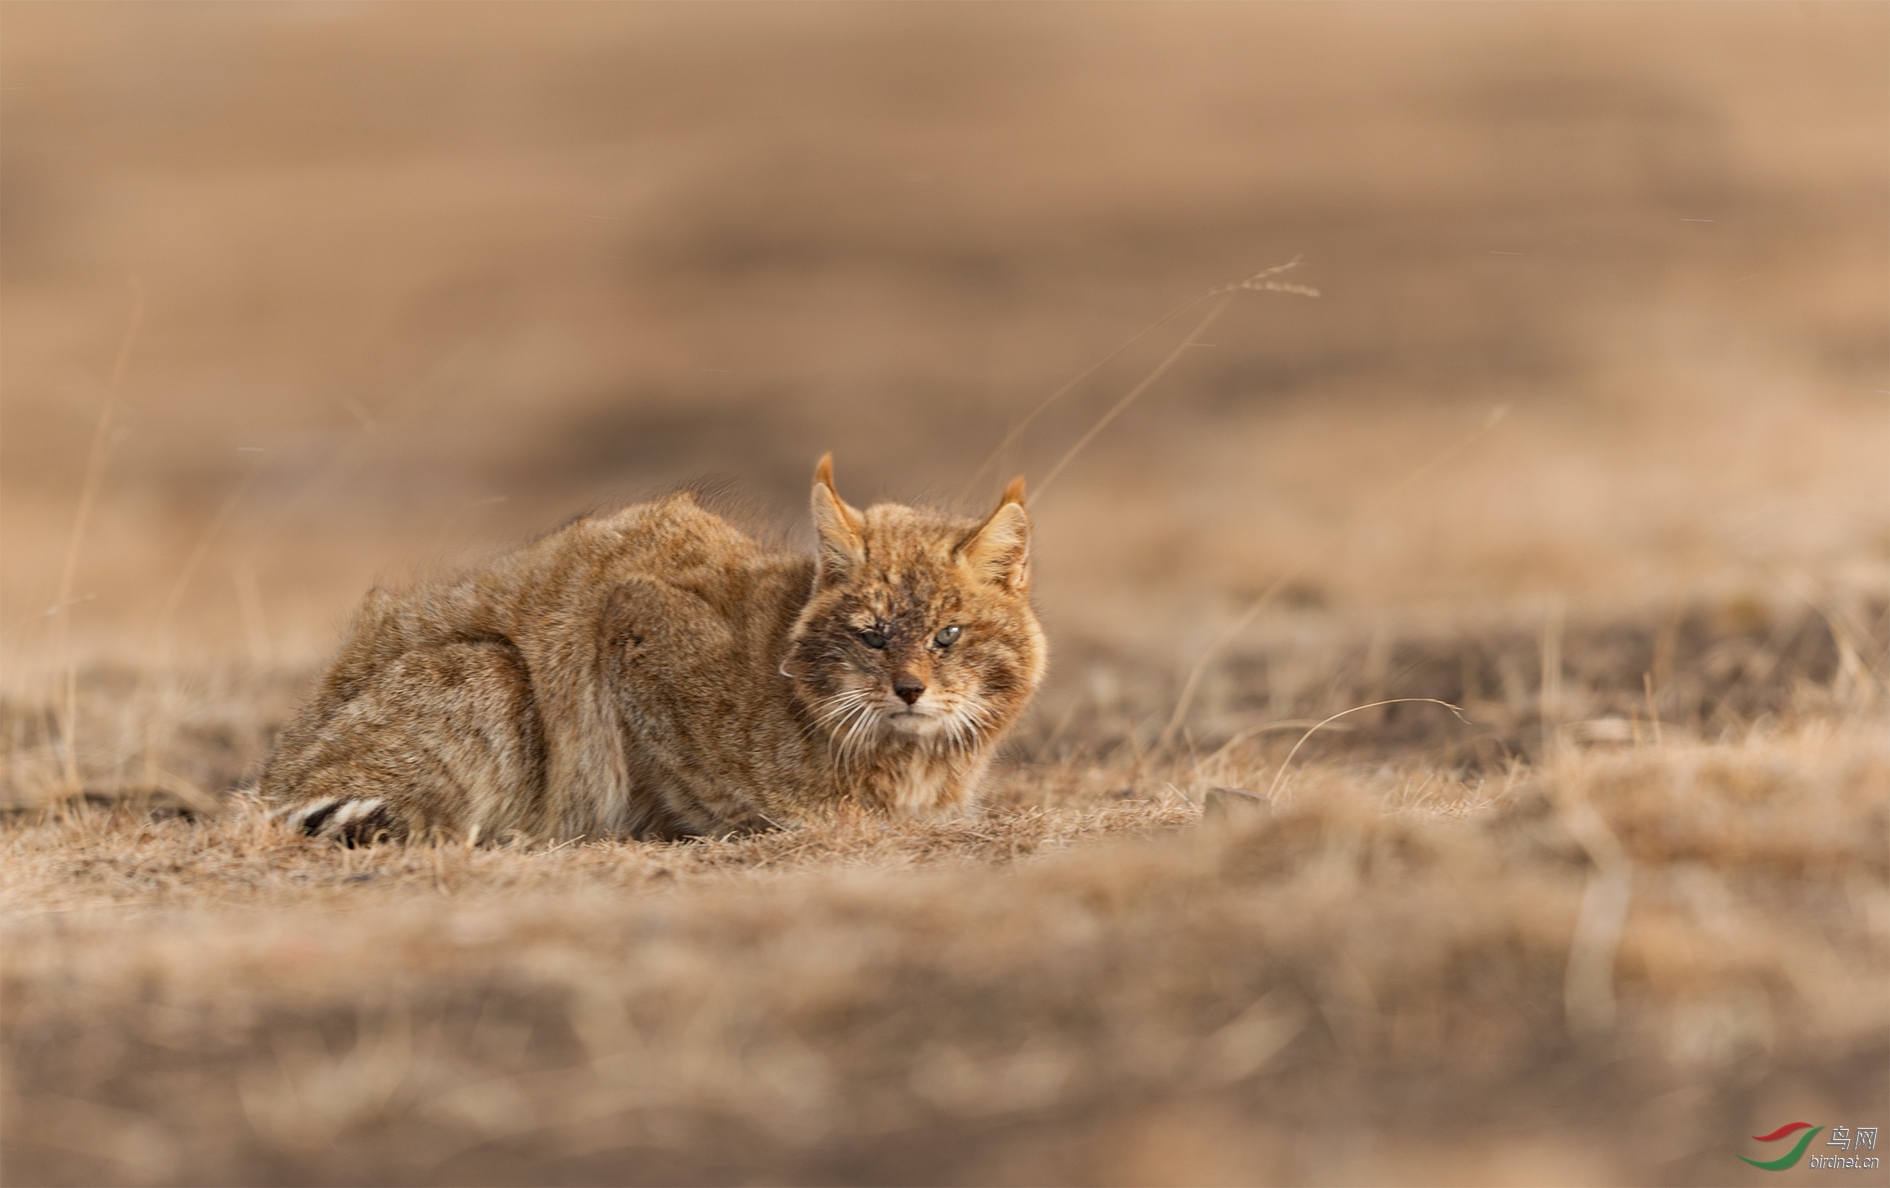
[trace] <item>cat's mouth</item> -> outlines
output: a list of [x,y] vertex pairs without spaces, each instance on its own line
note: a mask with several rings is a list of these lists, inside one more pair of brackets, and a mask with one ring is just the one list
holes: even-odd
[[882,720],[895,730],[903,733],[920,734],[929,733],[937,729],[942,721],[942,716],[930,709],[913,706],[900,708],[897,712],[882,714]]

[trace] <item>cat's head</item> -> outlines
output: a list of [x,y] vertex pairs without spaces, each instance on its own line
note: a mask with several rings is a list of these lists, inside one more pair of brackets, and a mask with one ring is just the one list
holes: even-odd
[[1047,646],[1029,602],[1030,529],[1020,477],[1009,485],[992,515],[979,522],[882,503],[861,511],[844,502],[834,489],[830,454],[816,470],[811,502],[820,544],[813,593],[794,626],[784,669],[802,703],[844,755],[915,745],[938,749],[983,747],[1016,721],[1047,667]]

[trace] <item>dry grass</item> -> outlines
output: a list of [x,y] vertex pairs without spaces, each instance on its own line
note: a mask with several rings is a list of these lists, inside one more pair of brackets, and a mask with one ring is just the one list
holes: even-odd
[[[1764,1177],[1733,1158],[1785,1119],[1870,1127],[1890,1117],[1890,519],[1884,499],[1890,66],[1879,5],[1710,6],[531,6],[226,6],[0,5],[4,135],[0,635],[0,1154],[7,1183],[1725,1183]],[[1005,444],[1000,462],[1058,482],[1033,508],[1053,677],[972,816],[672,844],[334,849],[274,833],[233,790],[253,771],[366,585],[499,548],[584,506],[719,472],[791,539],[812,459],[835,448],[855,498],[950,496],[1043,396],[1182,298],[1300,253],[1321,299],[1241,292],[1196,347],[1178,345],[1207,305],[1129,347]]]
[[[136,788],[22,811],[1,835],[9,1180],[130,1183],[1061,1182],[1726,1182],[1731,1147],[1775,1115],[1876,1118],[1890,1049],[1890,736],[1881,712],[1881,657],[1854,684],[1807,623],[1691,625],[1682,617],[1671,646],[1670,689],[1712,688],[1756,717],[1730,730],[1731,709],[1670,694],[1668,720],[1592,714],[1644,657],[1593,642],[1631,632],[1569,632],[1571,662],[1547,716],[1540,682],[1522,714],[1471,698],[1472,724],[1419,704],[1315,735],[1283,771],[1304,728],[1242,732],[1172,759],[1111,735],[1097,711],[997,777],[984,810],[957,822],[876,823],[681,844],[583,844],[548,850],[441,847],[337,848],[282,834],[239,797],[212,815]],[[1440,661],[1436,639],[1368,646]],[[1707,656],[1763,676],[1706,681]],[[1386,681],[1424,682],[1416,662]]]
[[[1724,1182],[1736,1137],[1776,1113],[1874,1117],[1882,1102],[1890,902],[1884,802],[1890,751],[1877,721],[1809,726],[1722,743],[1577,750],[1495,780],[1321,766],[1301,770],[1272,810],[1239,803],[1207,822],[1153,770],[1105,796],[1021,769],[982,815],[946,825],[857,827],[680,845],[590,844],[549,852],[457,848],[337,850],[284,836],[244,809],[199,823],[86,807],[5,836],[9,1157],[15,1182],[1091,1182]],[[1598,835],[1620,851],[1625,914],[1579,923],[1612,869],[1589,855]]]

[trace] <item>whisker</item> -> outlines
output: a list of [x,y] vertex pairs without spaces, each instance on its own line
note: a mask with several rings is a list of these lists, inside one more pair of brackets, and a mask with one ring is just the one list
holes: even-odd
[[826,725],[845,718],[857,705],[866,700],[867,696],[866,691],[850,690],[832,696],[817,705],[816,716]]
[[857,744],[863,739],[863,731],[870,722],[873,710],[872,700],[868,691],[859,691],[860,695],[848,705],[834,731],[837,767],[844,778],[852,775],[852,761],[858,749]]
[[861,712],[855,720],[853,726],[849,729],[847,738],[848,748],[851,749],[864,743],[866,736],[865,732],[873,717],[872,707],[871,703],[863,703]]

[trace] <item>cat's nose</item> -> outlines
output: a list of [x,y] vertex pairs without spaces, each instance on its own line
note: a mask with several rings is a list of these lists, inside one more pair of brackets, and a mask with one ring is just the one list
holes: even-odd
[[909,673],[901,673],[894,680],[893,688],[896,695],[909,705],[914,704],[926,689],[926,685],[915,676]]

